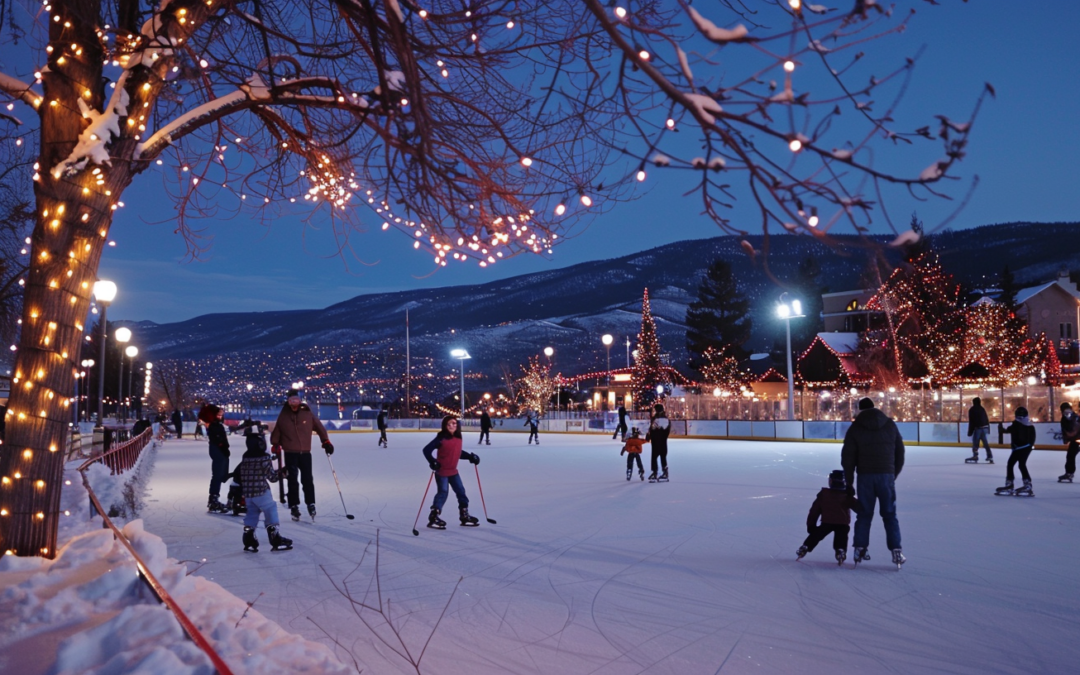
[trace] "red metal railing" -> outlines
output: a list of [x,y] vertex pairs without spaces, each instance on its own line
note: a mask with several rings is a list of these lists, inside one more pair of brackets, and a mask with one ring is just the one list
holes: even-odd
[[93,506],[101,516],[105,525],[128,551],[135,561],[139,575],[157,599],[173,613],[187,636],[207,655],[219,675],[232,675],[232,671],[216,651],[208,640],[188,617],[159,581],[153,575],[146,564],[131,544],[106,514],[107,510],[103,508],[86,477],[85,470],[96,462],[101,462],[110,467],[115,475],[133,467],[141,452],[148,444],[152,436],[152,431],[148,429],[137,437],[116,446],[110,451],[86,461],[78,469]]

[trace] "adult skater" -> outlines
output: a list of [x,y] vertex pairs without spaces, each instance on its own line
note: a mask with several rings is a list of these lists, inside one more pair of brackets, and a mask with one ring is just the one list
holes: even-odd
[[490,446],[490,431],[492,427],[492,422],[487,410],[483,410],[480,417],[480,439],[477,444],[484,443]]
[[964,461],[968,463],[978,463],[978,451],[980,442],[984,445],[988,464],[993,462],[993,457],[989,439],[990,424],[986,410],[982,407],[980,398],[976,397],[972,399],[972,404],[968,412],[969,423],[967,435],[972,438],[972,448],[973,456]]
[[182,427],[183,421],[181,412],[175,408],[171,416],[171,421],[176,433],[177,440],[182,437]]
[[458,501],[460,525],[465,526],[478,526],[478,519],[470,515],[467,509],[469,502],[457,468],[460,459],[464,459],[475,465],[479,465],[479,455],[462,450],[462,438],[458,419],[451,414],[443,418],[440,432],[423,449],[423,453],[435,475],[437,490],[431,508],[427,526],[434,529],[445,529],[447,523],[439,518],[441,511],[447,499],[449,488],[453,489]]
[[532,444],[534,439],[539,446],[538,427],[540,416],[539,412],[531,408],[527,413],[524,426],[528,426],[530,430],[529,435],[528,444]]
[[1057,478],[1059,482],[1072,482],[1076,468],[1076,458],[1080,448],[1080,419],[1067,401],[1060,404],[1061,416],[1060,424],[1062,440],[1067,446],[1065,468],[1065,473]]
[[378,429],[380,433],[380,437],[378,443],[379,446],[386,448],[388,447],[387,434],[386,436],[387,425],[386,420],[387,412],[385,407],[381,407],[376,420]]
[[[657,403],[654,407],[654,413],[651,419],[645,441],[650,441],[652,445],[650,465],[651,471],[649,482],[667,481],[669,477],[667,460],[668,440],[670,433],[670,422],[666,415],[663,404]],[[662,469],[662,475],[657,477],[658,463]]]
[[858,473],[856,492],[860,506],[854,528],[854,563],[869,559],[867,549],[875,502],[880,502],[880,514],[885,528],[888,547],[891,551],[893,562],[899,566],[906,560],[902,554],[900,526],[896,515],[896,502],[895,481],[902,469],[904,461],[904,444],[896,424],[876,407],[870,398],[862,398],[858,403],[859,412],[845,436],[841,459],[849,492],[857,469]]
[[[299,505],[299,487],[302,486],[308,514],[313,520],[316,515],[316,501],[312,473],[311,440],[312,432],[317,434],[327,455],[331,455],[334,450],[325,428],[306,404],[302,403],[297,389],[290,389],[287,393],[287,401],[280,412],[271,435],[271,442],[275,454],[284,451],[285,465],[288,469],[288,502],[292,519],[297,522],[301,516]],[[297,480],[299,474],[300,486]]]
[[225,505],[220,502],[220,491],[221,485],[229,473],[228,459],[230,455],[228,435],[223,423],[224,411],[216,405],[207,404],[199,411],[199,416],[208,426],[208,450],[212,462],[209,488],[208,511],[212,513],[224,513],[228,510]]
[[[1010,434],[1011,453],[1007,465],[1006,485],[996,490],[997,495],[1033,496],[1032,481],[1026,465],[1027,459],[1033,449],[1036,438],[1036,430],[1028,416],[1028,410],[1022,406],[1015,409],[1015,421],[1007,428],[999,428],[1003,434]],[[1018,463],[1023,481],[1023,487],[1014,490],[1014,466]]]
[[613,436],[613,440],[621,435],[620,441],[625,442],[628,430],[627,421],[627,412],[624,405],[620,405],[618,409],[618,425]]

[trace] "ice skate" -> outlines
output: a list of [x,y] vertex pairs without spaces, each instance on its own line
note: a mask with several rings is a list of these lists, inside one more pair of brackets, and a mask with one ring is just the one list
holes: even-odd
[[808,552],[808,548],[804,545],[800,546],[796,552],[797,560],[801,560]]
[[892,561],[897,567],[898,571],[900,570],[902,565],[906,562],[906,558],[904,557],[900,548],[892,549]]
[[867,551],[867,547],[854,547],[854,554],[853,563],[857,566],[861,562],[870,560],[870,557]]
[[1032,497],[1034,496],[1032,488],[1032,484],[1030,480],[1024,480],[1024,483],[1022,487],[1016,489],[1013,494],[1018,497]]
[[429,515],[427,527],[434,529],[446,530],[446,522],[439,518],[441,511],[432,507]]
[[291,517],[294,522],[299,522],[301,517],[301,513],[298,505],[291,507],[290,512]]
[[835,551],[835,559],[837,560],[838,566],[842,566],[846,559],[846,549],[837,548]]
[[978,463],[978,454],[976,453],[970,457],[965,459],[965,463]]
[[1058,482],[1061,483],[1065,482],[1072,483],[1074,475],[1073,473],[1066,473],[1058,477]]
[[996,489],[995,493],[996,495],[1011,496],[1014,494],[1014,482],[1011,480],[1007,480],[1005,485]]
[[649,474],[648,480],[651,484],[657,482],[657,473],[658,472],[654,471]]
[[632,477],[633,471],[632,469],[627,469],[626,474],[626,481],[630,481]]
[[657,482],[668,482],[669,480],[668,470],[665,466],[661,475],[657,478]]
[[645,474],[643,469],[639,470],[639,477],[641,481],[644,481],[645,479]]
[[471,516],[468,511],[467,507],[461,507],[459,510],[459,517],[461,526],[472,527],[477,527],[479,524],[478,518]]
[[209,513],[218,514],[224,514],[228,511],[225,505],[220,502],[217,496],[209,496],[207,508]]
[[313,503],[307,504],[307,508],[308,514],[312,521],[314,522],[316,515],[317,515],[316,510],[316,505]]
[[257,552],[258,550],[259,543],[256,537],[254,528],[245,526],[243,533],[243,542],[245,551],[253,552]]
[[987,459],[987,463],[990,464],[994,464],[994,460],[992,456],[988,456]]
[[267,526],[268,539],[273,551],[284,550],[291,550],[293,543],[291,539],[288,539],[280,535],[277,526],[273,525]]

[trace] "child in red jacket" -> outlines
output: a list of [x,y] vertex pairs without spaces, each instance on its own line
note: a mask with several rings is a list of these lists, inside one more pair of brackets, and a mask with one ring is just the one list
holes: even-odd
[[[847,488],[844,470],[833,470],[829,477],[829,487],[821,489],[811,507],[807,519],[807,529],[808,535],[803,544],[797,551],[797,556],[800,560],[830,533],[834,533],[833,545],[837,562],[842,565],[845,560],[851,521],[850,510],[858,507],[858,502]],[[820,516],[821,524],[816,524]]]
[[640,437],[640,430],[636,427],[634,427],[629,438],[627,438],[624,446],[620,454],[627,454],[626,480],[630,482],[633,472],[633,466],[636,459],[640,479],[644,481],[644,471],[641,459],[641,455],[643,451],[643,444],[648,442]]

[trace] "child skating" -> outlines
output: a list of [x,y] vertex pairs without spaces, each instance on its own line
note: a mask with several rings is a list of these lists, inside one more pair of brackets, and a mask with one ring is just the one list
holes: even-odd
[[470,515],[468,511],[469,502],[457,468],[460,459],[464,459],[475,465],[479,465],[479,455],[462,450],[462,438],[458,419],[452,415],[444,417],[441,430],[432,441],[423,448],[423,453],[435,475],[437,491],[432,504],[427,527],[435,529],[446,529],[446,523],[439,516],[448,497],[449,487],[454,490],[458,502],[460,525],[473,527],[478,526],[478,519]]
[[[1007,465],[1006,484],[996,490],[996,495],[1033,497],[1032,482],[1026,464],[1027,459],[1033,449],[1036,438],[1036,430],[1029,419],[1027,409],[1023,407],[1018,407],[1015,412],[1015,421],[1007,428],[1002,429],[1002,433],[1010,435],[1011,452]],[[1014,489],[1014,467],[1018,463],[1024,486]]]
[[263,514],[270,545],[274,551],[292,549],[292,540],[282,537],[278,529],[279,523],[277,504],[269,487],[267,481],[276,482],[282,479],[282,473],[274,468],[270,455],[266,452],[267,446],[265,438],[260,434],[249,434],[246,438],[246,451],[240,464],[235,473],[239,479],[246,504],[247,510],[244,520],[243,542],[245,551],[258,552],[258,542],[255,532],[258,525],[260,512]]
[[[835,470],[830,473],[828,487],[821,489],[812,504],[807,517],[807,537],[797,551],[797,559],[801,560],[806,554],[814,549],[829,533],[833,533],[833,547],[838,565],[842,565],[845,560],[851,521],[850,510],[859,506],[853,494],[848,493],[844,470]],[[821,523],[817,524],[820,516]]]
[[643,449],[643,444],[648,442],[640,437],[640,430],[636,427],[631,430],[630,437],[626,439],[625,444],[619,456],[627,453],[626,480],[630,482],[633,472],[633,467],[635,460],[637,465],[640,480],[644,481],[645,477],[641,456]]

